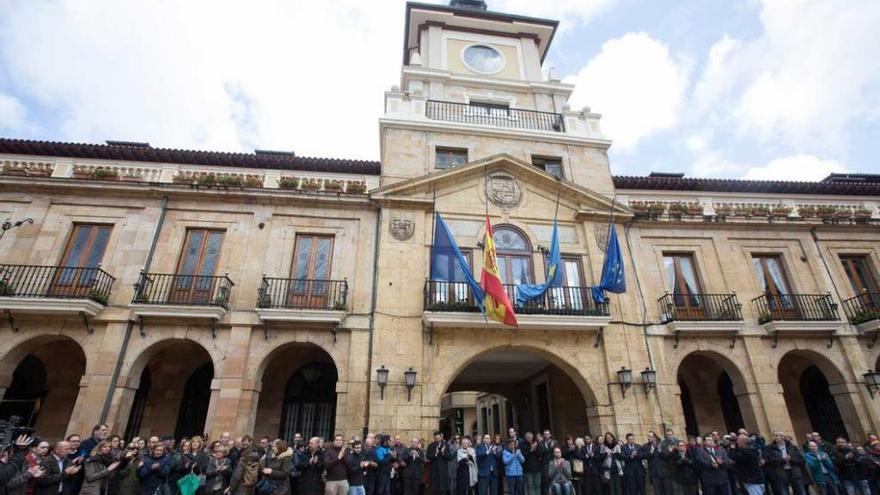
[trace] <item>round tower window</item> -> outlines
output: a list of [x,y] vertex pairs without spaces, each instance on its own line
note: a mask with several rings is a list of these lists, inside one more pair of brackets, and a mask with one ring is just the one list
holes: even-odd
[[463,55],[463,59],[465,63],[470,69],[480,73],[489,74],[495,73],[501,70],[504,65],[504,57],[495,49],[485,45],[471,45],[464,50]]

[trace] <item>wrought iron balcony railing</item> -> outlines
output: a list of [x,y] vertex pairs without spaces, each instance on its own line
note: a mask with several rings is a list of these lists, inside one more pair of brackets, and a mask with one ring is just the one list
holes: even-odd
[[89,299],[103,305],[107,305],[115,278],[100,268],[96,267],[48,266],[1,264],[0,269],[0,297],[52,298],[75,299]]
[[[519,306],[514,303],[514,309],[517,314],[590,316],[609,316],[608,304],[597,303],[593,300],[590,287],[561,287],[550,289],[540,298]],[[474,301],[470,288],[467,283],[427,280],[424,291],[424,310],[442,312],[479,312],[479,308]],[[515,285],[505,283],[504,287],[511,302],[515,302]]]
[[752,299],[757,311],[759,324],[775,321],[831,321],[839,319],[838,308],[829,294],[765,294]]
[[736,294],[667,294],[657,300],[665,321],[742,321],[741,305],[738,301]]
[[876,320],[880,320],[880,293],[864,292],[856,296],[843,301],[843,306],[848,319],[850,323],[856,325]]
[[209,306],[228,308],[229,295],[234,284],[227,276],[182,275],[174,274],[145,273],[142,272],[135,287],[133,303],[142,304],[172,305]]
[[529,110],[515,109],[490,105],[468,104],[434,100],[427,100],[426,105],[426,118],[434,120],[463,123],[552,132],[565,132],[564,120],[562,114]]
[[268,309],[300,309],[323,310],[346,310],[348,285],[346,280],[326,280],[275,278],[263,277],[258,293],[257,307]]

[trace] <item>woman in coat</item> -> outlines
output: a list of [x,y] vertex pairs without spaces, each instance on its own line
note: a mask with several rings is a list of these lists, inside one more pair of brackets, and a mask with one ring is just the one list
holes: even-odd
[[136,442],[132,441],[127,447],[124,457],[128,458],[128,469],[119,470],[117,474],[119,479],[118,490],[118,495],[137,495],[139,491],[139,485],[140,481],[137,474],[137,470],[142,460],[141,450]]
[[615,436],[610,432],[606,432],[602,446],[603,450],[606,454],[603,464],[603,477],[606,483],[607,490],[605,493],[609,495],[622,495],[623,458],[620,446]]
[[461,442],[460,447],[455,451],[456,459],[455,457],[456,474],[455,495],[468,495],[472,487],[476,482],[476,455],[474,450],[471,446],[469,437],[465,437]]
[[548,480],[552,495],[573,495],[574,491],[571,479],[572,474],[571,469],[571,464],[563,458],[561,448],[557,446],[553,448],[553,456],[546,468]]
[[210,456],[205,464],[206,490],[206,494],[211,495],[222,495],[226,488],[227,488],[232,469],[231,463],[226,454],[226,448],[218,441],[211,443]]
[[273,455],[265,458],[261,472],[263,478],[273,480],[276,485],[276,489],[273,495],[289,495],[289,476],[293,468],[293,450],[288,447],[288,442],[281,440],[277,440],[273,446]]
[[[115,459],[112,453],[112,446],[110,441],[100,441],[92,451],[90,456],[85,462],[84,472],[85,470],[84,482],[80,491],[80,495],[105,495],[109,493],[109,488],[110,480],[116,470],[122,466],[123,461]],[[125,462],[125,467],[127,470],[127,462]]]
[[171,474],[171,458],[166,454],[164,444],[158,443],[153,447],[150,455],[145,457],[138,471],[138,476],[140,480],[139,495],[167,495],[168,491],[167,483]]

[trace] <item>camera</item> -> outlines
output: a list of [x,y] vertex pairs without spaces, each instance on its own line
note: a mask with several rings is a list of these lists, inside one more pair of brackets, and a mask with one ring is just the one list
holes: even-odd
[[4,450],[13,444],[19,436],[24,435],[33,437],[31,442],[28,446],[38,443],[39,439],[33,435],[37,432],[35,428],[19,426],[22,418],[13,415],[6,421],[0,420],[0,450]]

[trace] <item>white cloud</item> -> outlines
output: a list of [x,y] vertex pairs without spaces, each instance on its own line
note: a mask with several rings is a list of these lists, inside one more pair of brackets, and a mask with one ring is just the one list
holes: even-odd
[[612,7],[619,0],[544,0],[540,1],[530,0],[502,0],[502,1],[489,1],[489,9],[497,11],[560,20],[559,30],[563,32],[571,30],[575,25],[574,21],[587,25],[594,17]]
[[26,126],[26,109],[16,98],[6,94],[0,93],[0,129],[8,131],[18,131]]
[[118,2],[114,0],[33,2],[14,0],[0,3],[0,67],[14,75],[12,93],[27,95],[52,112],[52,124],[58,127],[57,139],[76,140],[133,139],[163,146],[248,150],[252,147],[294,149],[298,154],[366,158],[378,157],[378,140],[374,128],[383,110],[382,92],[398,82],[404,9],[403,1],[364,2],[360,0],[338,0],[332,3],[297,0],[268,0],[264,2],[238,2],[230,0],[181,2],[159,1]]
[[577,75],[566,78],[566,82],[577,85],[571,101],[573,107],[587,105],[603,115],[602,124],[605,134],[614,140],[614,150],[624,153],[631,152],[641,139],[661,130],[672,128],[677,122],[688,79],[688,63],[671,57],[668,47],[645,33],[627,33],[622,37],[609,40],[602,45],[602,49]]
[[760,16],[764,31],[760,37],[746,42],[724,37],[712,47],[708,63],[694,94],[695,109],[710,114],[702,117],[712,125],[723,126],[730,124],[739,137],[755,138],[760,142],[791,145],[797,149],[845,149],[847,126],[853,121],[869,116],[880,99],[880,65],[875,62],[880,43],[880,3],[875,0],[853,0],[842,2],[815,0],[765,1]]
[[841,173],[847,171],[846,167],[836,160],[823,160],[815,156],[807,154],[798,155],[775,159],[764,166],[751,168],[743,175],[743,179],[760,180],[816,181],[823,179],[831,173]]

